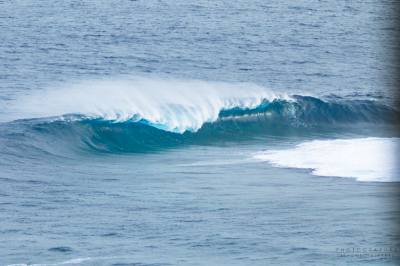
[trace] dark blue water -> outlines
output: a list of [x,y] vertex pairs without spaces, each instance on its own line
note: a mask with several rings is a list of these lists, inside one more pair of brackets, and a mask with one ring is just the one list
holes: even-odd
[[[392,265],[398,262],[400,251],[398,225],[400,218],[398,211],[400,171],[395,160],[399,147],[398,112],[393,103],[396,66],[392,56],[396,46],[395,15],[390,1],[296,1],[124,1],[117,2],[95,1],[0,1],[0,265],[341,265]],[[295,154],[286,158],[280,154]]]

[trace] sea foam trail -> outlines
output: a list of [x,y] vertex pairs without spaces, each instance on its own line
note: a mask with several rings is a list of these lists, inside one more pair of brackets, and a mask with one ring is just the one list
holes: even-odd
[[298,168],[312,169],[312,174],[320,176],[325,176],[348,177],[355,178],[359,181],[394,182],[400,182],[400,168],[397,163],[396,156],[400,146],[400,138],[359,138],[355,139],[316,140],[300,144],[291,149],[279,150],[268,150],[253,156],[257,159],[270,162],[272,164],[279,167]]
[[221,110],[233,108],[254,108],[259,105],[265,100],[271,101],[278,98],[290,98],[284,95],[278,95],[263,87],[247,83],[235,84],[219,82],[210,82],[195,80],[155,79],[140,77],[133,77],[124,79],[114,80],[87,81],[68,86],[40,91],[21,97],[14,102],[1,120],[8,121],[22,119],[52,117],[56,117],[68,114],[82,115],[88,118],[98,118],[117,122],[145,120],[157,128],[173,132],[182,133],[186,131],[197,131],[204,123],[216,121]]

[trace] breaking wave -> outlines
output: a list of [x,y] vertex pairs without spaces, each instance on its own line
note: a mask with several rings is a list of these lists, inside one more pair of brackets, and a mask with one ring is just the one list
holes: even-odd
[[368,124],[374,127],[378,124],[397,124],[398,111],[389,106],[370,100],[349,100],[337,98],[326,100],[312,96],[279,94],[265,88],[252,84],[244,84],[215,83],[200,81],[162,80],[158,79],[134,78],[129,80],[115,81],[87,82],[22,97],[16,100],[2,115],[3,138],[20,143],[27,139],[30,144],[36,143],[35,147],[48,151],[53,149],[49,143],[69,142],[65,147],[75,147],[100,151],[117,152],[140,152],[186,144],[211,143],[215,141],[226,141],[270,134],[278,135],[304,131],[313,131],[340,127],[349,128],[362,124]]

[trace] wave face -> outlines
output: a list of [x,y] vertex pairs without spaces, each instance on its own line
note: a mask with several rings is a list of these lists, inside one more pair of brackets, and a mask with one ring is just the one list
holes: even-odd
[[350,177],[355,178],[359,181],[394,182],[400,182],[400,168],[397,163],[396,154],[400,146],[400,138],[359,138],[356,139],[316,140],[300,144],[291,149],[279,150],[271,150],[263,152],[254,156],[257,159],[269,162],[274,165],[280,167],[299,168],[312,169],[311,173],[315,175],[322,176]]
[[30,95],[17,99],[6,112],[3,120],[12,122],[2,123],[9,128],[5,131],[6,138],[16,138],[15,131],[19,132],[18,136],[29,136],[29,145],[36,143],[35,147],[54,153],[54,148],[49,148],[46,143],[68,142],[61,146],[111,152],[143,152],[185,144],[195,144],[238,139],[247,139],[254,136],[287,134],[306,130],[307,132],[338,127],[350,128],[361,123],[374,127],[378,124],[397,124],[396,118],[398,113],[395,109],[374,101],[362,100],[347,100],[339,98],[325,100],[309,96],[276,94],[265,88],[252,84],[211,83],[200,81],[167,80],[138,78],[128,80],[87,82],[53,90],[43,91],[39,94]]

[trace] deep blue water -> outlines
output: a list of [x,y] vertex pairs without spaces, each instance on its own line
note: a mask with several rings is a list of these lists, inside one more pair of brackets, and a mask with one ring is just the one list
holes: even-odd
[[[151,1],[0,1],[0,265],[365,265],[392,265],[398,262],[400,254],[399,214],[398,209],[400,172],[394,159],[399,148],[398,121],[399,112],[393,102],[396,85],[394,52],[397,48],[394,3],[390,1]],[[275,156],[279,162],[257,159],[260,153]],[[279,158],[281,150],[297,152],[295,157]],[[342,151],[353,163],[333,158]]]

